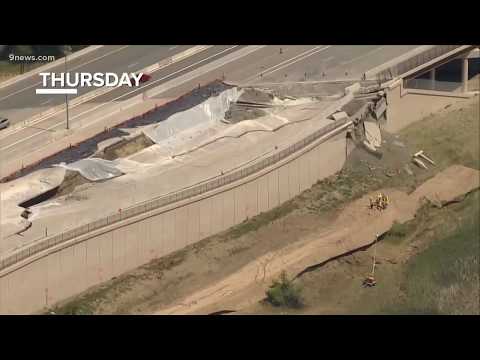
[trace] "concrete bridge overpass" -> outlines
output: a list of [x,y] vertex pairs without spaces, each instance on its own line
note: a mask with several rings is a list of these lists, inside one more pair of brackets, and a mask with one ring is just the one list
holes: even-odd
[[[479,45],[430,45],[417,48],[403,55],[367,72],[364,76],[366,80],[376,80],[384,90],[387,107],[385,129],[394,132],[408,125],[448,106],[458,101],[478,95],[479,89],[469,89],[469,78],[478,74]],[[447,66],[450,66],[450,79],[439,79],[439,72]],[[473,64],[475,60],[475,72],[469,71],[469,64]]]
[[395,80],[402,79],[410,79],[427,72],[432,72],[434,78],[435,73],[435,69],[455,59],[459,58],[463,59],[462,68],[462,82],[464,91],[466,91],[466,82],[468,79],[468,59],[475,55],[474,49],[478,49],[479,45],[427,45],[415,49],[380,66],[370,70],[364,75],[366,79],[375,80],[384,83]]

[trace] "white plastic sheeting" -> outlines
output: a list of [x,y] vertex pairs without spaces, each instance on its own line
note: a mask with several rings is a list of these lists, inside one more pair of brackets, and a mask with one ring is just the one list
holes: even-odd
[[124,174],[118,167],[114,162],[102,159],[96,158],[90,158],[86,159],[82,159],[78,161],[68,164],[63,163],[54,166],[62,167],[68,170],[75,171],[79,172],[82,176],[91,181],[99,181],[114,178],[120,176]]
[[234,87],[224,91],[217,96],[210,97],[205,101],[185,111],[174,114],[160,123],[147,127],[143,130],[144,134],[157,144],[164,144],[168,146],[169,142],[181,141],[183,136],[189,138],[195,133],[201,132],[208,129],[212,125],[224,119],[225,114],[229,108],[231,103],[237,101],[243,90]]

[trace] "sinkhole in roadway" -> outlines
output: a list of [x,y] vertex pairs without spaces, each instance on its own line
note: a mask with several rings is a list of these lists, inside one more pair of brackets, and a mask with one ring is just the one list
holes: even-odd
[[29,208],[54,198],[67,195],[72,193],[76,187],[83,184],[90,183],[90,181],[83,177],[80,173],[73,171],[68,171],[67,169],[64,179],[60,185],[39,194],[18,204],[18,206],[27,209],[22,213],[22,217],[27,218],[31,213]]
[[[233,87],[220,82],[215,82],[198,89],[142,117],[131,119],[111,130],[98,135],[62,152],[50,157],[10,178],[1,180],[2,182],[23,176],[40,169],[61,163],[70,164],[85,158],[98,158],[106,160],[112,160],[126,157],[155,144],[151,136],[146,136],[144,132],[128,137],[126,133],[119,128],[132,128],[159,123],[166,120],[179,119],[179,123],[183,123],[184,128],[191,125],[189,111],[208,101],[213,97],[217,97]],[[78,186],[93,182],[84,177],[80,172],[67,169],[64,179],[60,185],[17,204],[25,209],[21,216],[27,219],[31,214],[29,208],[55,198],[71,195]],[[223,117],[228,110],[229,100],[226,106],[216,106],[214,115]],[[116,138],[120,140],[100,150],[97,148],[100,142]],[[213,114],[208,112],[213,106],[207,106],[203,121]],[[173,116],[183,112],[183,117]],[[160,130],[156,135],[163,136]],[[183,131],[180,126],[177,131]]]

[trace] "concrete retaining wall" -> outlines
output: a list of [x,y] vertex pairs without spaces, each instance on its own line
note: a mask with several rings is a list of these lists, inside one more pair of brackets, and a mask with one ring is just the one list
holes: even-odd
[[386,112],[387,116],[387,121],[384,127],[388,132],[396,132],[411,124],[456,102],[465,100],[468,96],[457,95],[449,93],[444,93],[432,91],[425,91],[407,90],[403,88],[403,80],[399,80],[399,82],[390,88],[386,89],[387,103],[388,104]]
[[346,159],[346,139],[344,131],[324,142],[318,141],[272,166],[227,186],[139,216],[85,235],[59,247],[50,249],[33,257],[20,266],[0,272],[0,314],[22,314],[36,312],[53,304],[146,263],[151,260],[168,254],[228,228],[260,213],[271,209],[292,198],[310,187],[317,181],[333,174],[341,169]]

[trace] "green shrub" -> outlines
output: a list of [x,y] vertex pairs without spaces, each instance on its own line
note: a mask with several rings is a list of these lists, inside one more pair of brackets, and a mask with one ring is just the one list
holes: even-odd
[[93,314],[93,311],[91,307],[85,304],[81,304],[76,302],[74,302],[61,307],[56,307],[51,310],[48,311],[47,314],[51,314],[53,311],[53,314],[60,315],[89,315]]
[[389,232],[391,235],[399,237],[403,237],[407,234],[407,230],[408,226],[406,224],[402,224],[397,222],[394,222]]
[[415,231],[416,225],[413,220],[403,224],[396,222],[394,222],[391,228],[387,233],[384,240],[389,243],[399,245],[409,236]]
[[292,280],[288,279],[286,272],[282,272],[279,279],[274,280],[272,284],[266,293],[267,297],[266,301],[272,305],[276,306],[294,308],[299,308],[303,306],[303,302],[301,296],[301,291],[300,287],[295,285]]

